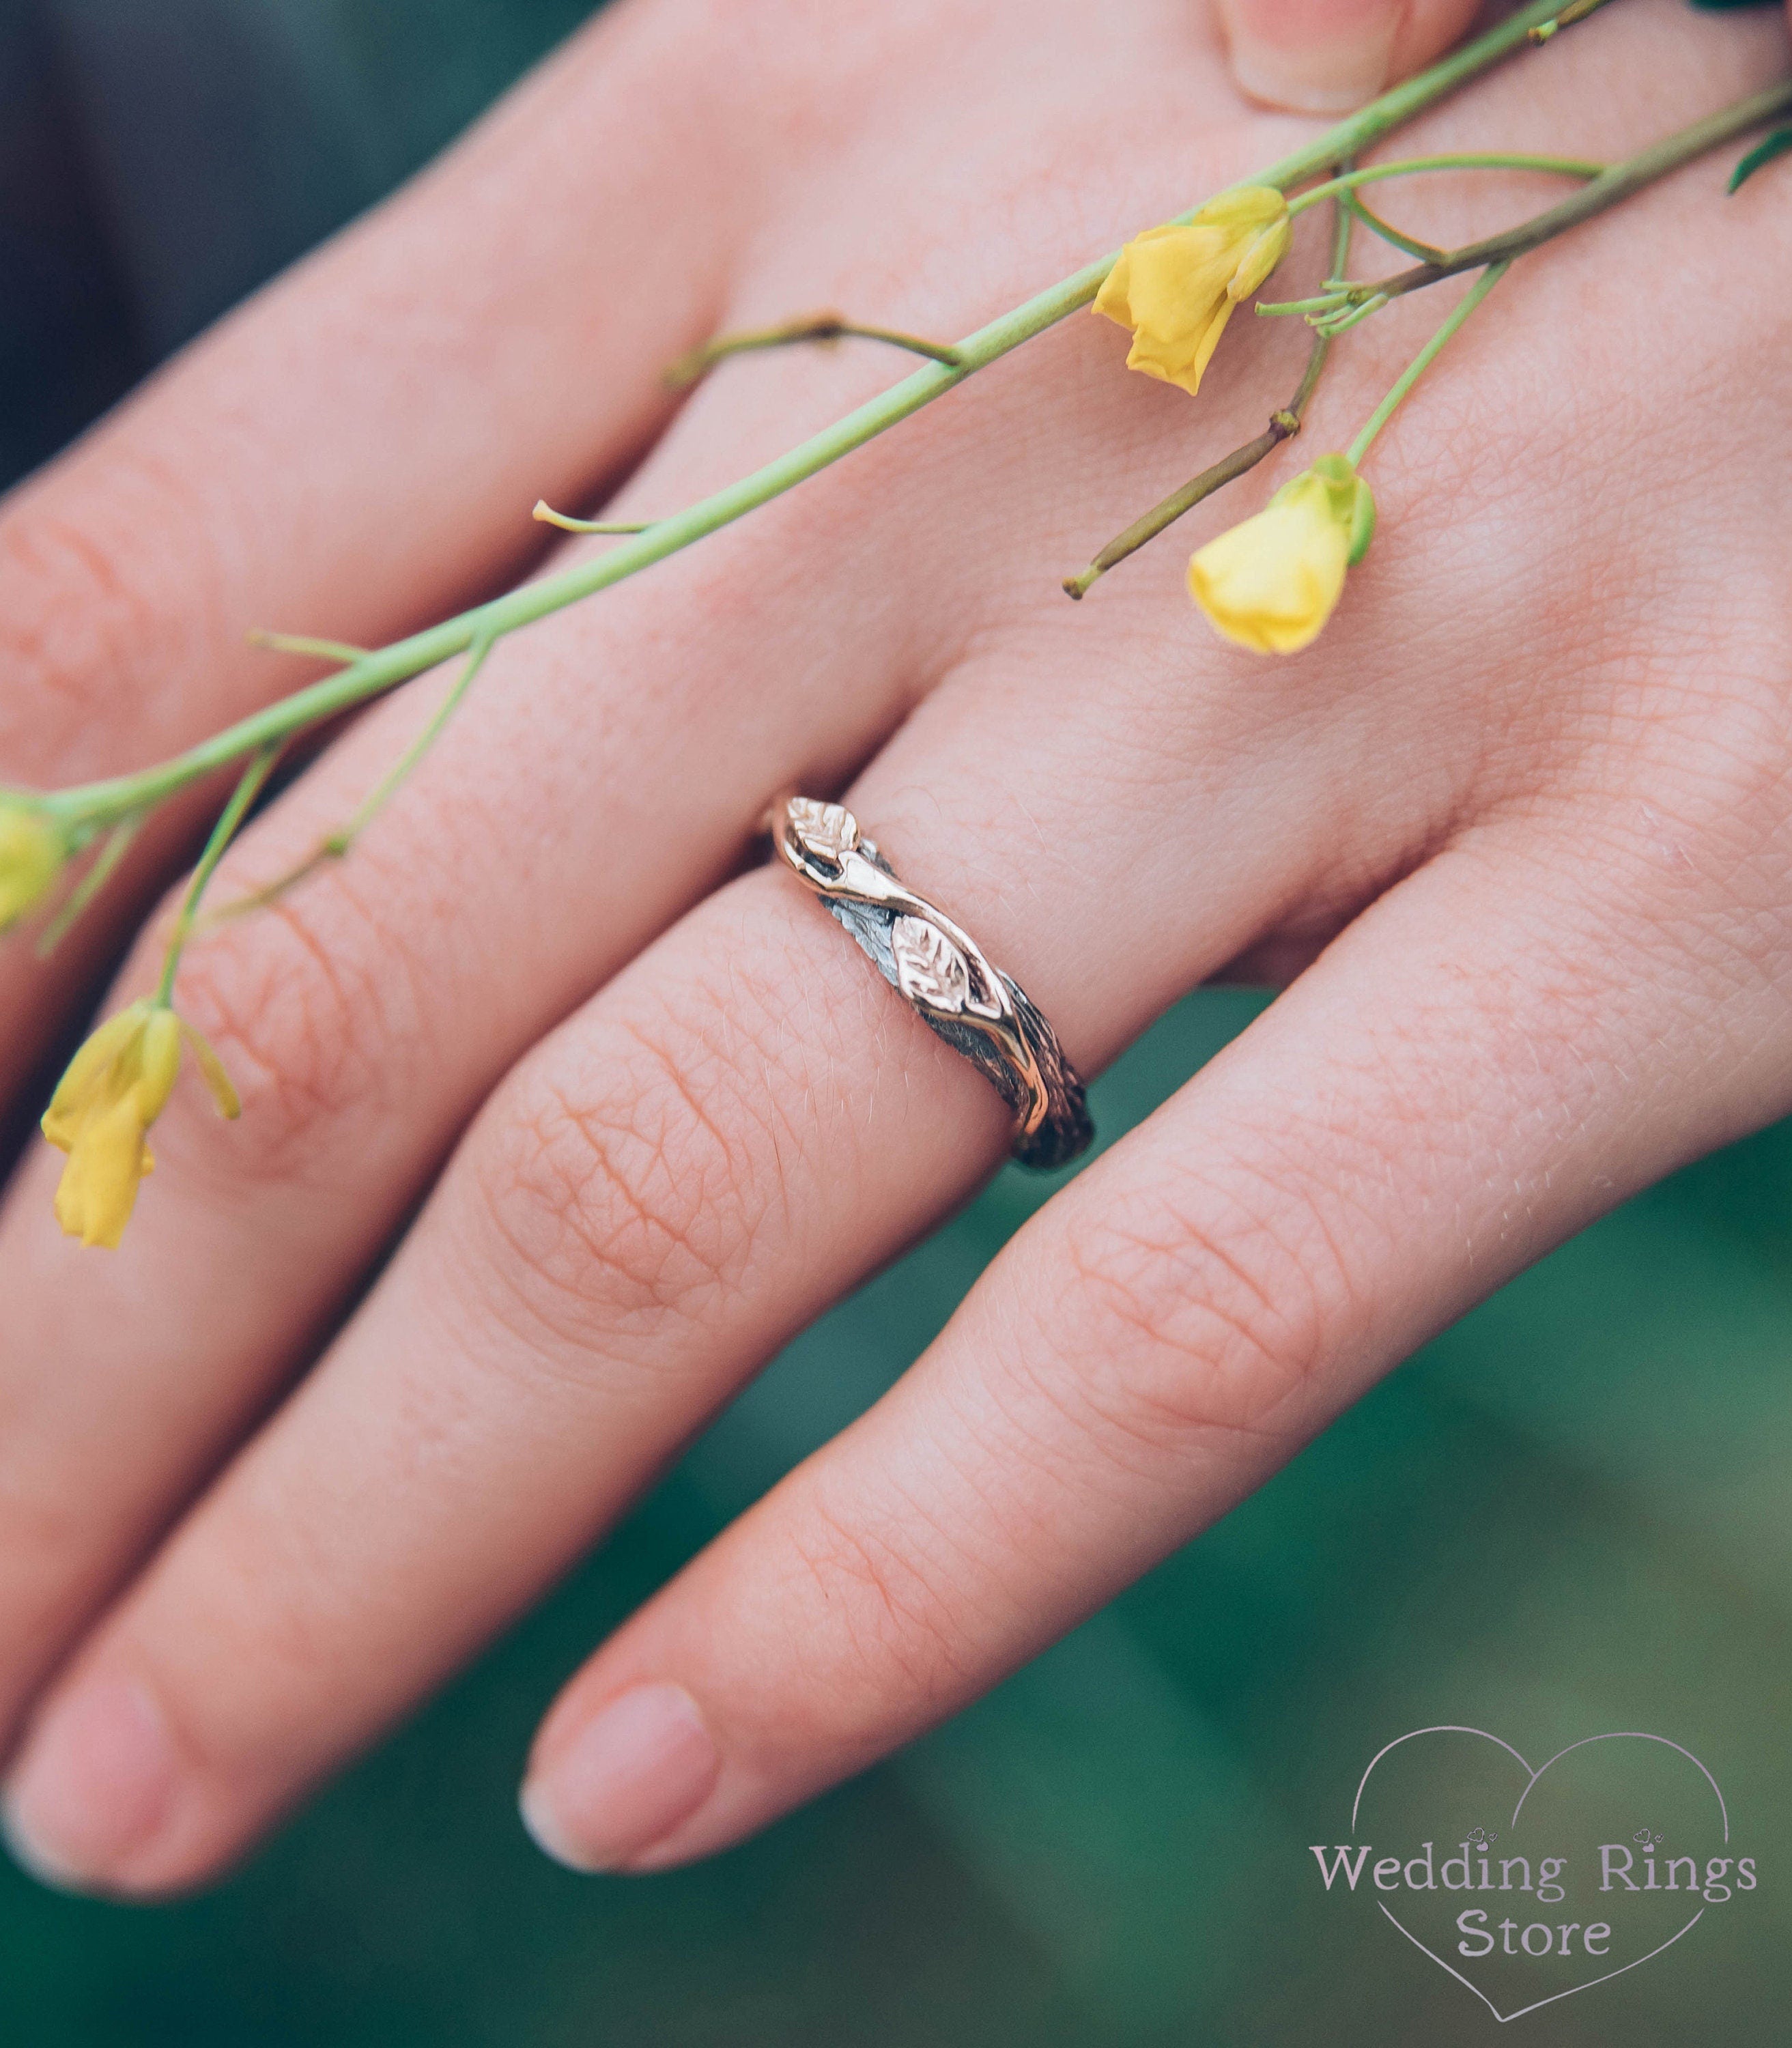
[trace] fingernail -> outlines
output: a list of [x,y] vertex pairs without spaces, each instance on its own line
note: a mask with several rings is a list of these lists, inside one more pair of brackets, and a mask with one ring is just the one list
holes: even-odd
[[176,1759],[160,1709],[147,1689],[128,1678],[96,1678],[79,1686],[72,1696],[54,1705],[30,1736],[0,1800],[0,1818],[7,1845],[17,1864],[41,1881],[60,1889],[83,1891],[105,1887],[130,1855],[153,1835],[168,1810],[176,1782]]
[[694,1699],[677,1685],[657,1683],[637,1685],[611,1701],[580,1732],[529,1775],[518,1802],[525,1825],[544,1852],[572,1869],[588,1872],[621,1869],[658,1842],[706,1800],[719,1775],[720,1759]]
[[1309,35],[1292,42],[1279,41],[1264,33],[1253,17],[1255,10],[1236,6],[1228,10],[1231,59],[1236,81],[1249,95],[1272,107],[1316,114],[1339,114],[1355,110],[1381,91],[1387,81],[1399,15],[1398,9],[1362,21],[1348,32]]

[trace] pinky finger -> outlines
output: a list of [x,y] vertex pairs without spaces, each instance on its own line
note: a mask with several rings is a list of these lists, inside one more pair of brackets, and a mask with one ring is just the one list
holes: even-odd
[[580,1868],[654,1869],[718,1850],[954,1712],[1236,1503],[1424,1338],[1627,1192],[1788,1104],[1784,937],[1724,964],[1698,902],[1664,913],[1657,878],[1558,894],[1538,877],[1586,871],[1585,860],[1485,848],[1445,854],[1370,910],[1228,1052],[1058,1197],[1010,1244],[922,1361],[879,1405],[782,1483],[625,1627],[569,1685],[539,1732],[522,1802],[529,1826],[549,1852]]

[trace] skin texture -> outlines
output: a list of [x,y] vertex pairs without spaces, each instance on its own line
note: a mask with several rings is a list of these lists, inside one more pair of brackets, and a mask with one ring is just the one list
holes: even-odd
[[[1340,344],[1300,445],[1069,606],[1057,577],[1286,399],[1305,346],[1294,323],[1236,319],[1198,398],[1123,370],[1126,336],[1084,315],[713,542],[500,647],[448,737],[348,863],[192,952],[181,1001],[242,1085],[244,1120],[224,1127],[189,1078],[155,1132],[159,1168],[119,1253],[81,1253],[53,1224],[54,1156],[33,1152],[0,1220],[0,1701],[14,1844],[46,1876],[132,1895],[204,1881],[537,1596],[779,1344],[965,1196],[1003,1155],[1002,1111],[788,877],[751,864],[756,819],[779,787],[844,795],[903,875],[979,936],[1093,1072],[1189,987],[1224,972],[1293,983],[1243,1037],[1022,1231],[898,1389],[769,1496],[596,1652],[543,1723],[525,1808],[544,1844],[576,1863],[645,1868],[715,1850],[956,1709],[1231,1506],[1430,1332],[1634,1189],[1792,1107],[1792,587],[1773,506],[1792,452],[1792,210],[1782,176],[1725,200],[1713,161],[1514,269],[1375,447],[1379,535],[1315,648],[1274,662],[1220,643],[1188,604],[1185,556],[1356,429],[1459,289],[1407,299]],[[656,370],[707,333],[817,306],[948,336],[1290,147],[1306,126],[1239,98],[1216,23],[1181,0],[1109,10],[1093,38],[1082,6],[654,0],[609,13],[424,180],[240,312],[8,506],[0,533],[0,773],[47,783],[138,764],[293,681],[239,641],[251,623],[370,639],[515,572],[534,495],[643,518],[739,474],[901,373],[868,344],[731,363],[671,417]],[[1416,126],[1399,146],[1621,153],[1784,68],[1785,25],[1630,0]],[[350,812],[429,714],[443,679],[426,677],[361,720],[256,824],[223,872],[221,898],[277,875]],[[1383,196],[1414,232],[1460,241],[1545,203],[1544,180],[1460,176]],[[0,1055],[17,1080],[81,978],[12,951],[0,978]],[[1326,225],[1308,220],[1280,277],[1294,295],[1322,273]],[[122,972],[114,1005],[153,984],[153,932]],[[138,898],[172,879],[166,841],[136,864]]]

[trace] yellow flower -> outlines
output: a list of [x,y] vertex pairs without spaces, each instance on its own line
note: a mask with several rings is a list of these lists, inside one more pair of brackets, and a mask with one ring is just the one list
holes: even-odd
[[1273,188],[1247,185],[1222,194],[1203,206],[1188,226],[1161,226],[1146,231],[1127,244],[1096,296],[1092,310],[1134,330],[1127,366],[1195,392],[1235,304],[1259,289],[1287,250],[1291,231],[1286,200]]
[[1218,631],[1238,644],[1260,653],[1294,653],[1308,646],[1321,630],[1341,595],[1348,569],[1362,559],[1373,535],[1375,506],[1369,487],[1344,455],[1327,456],[1282,487],[1263,512],[1218,537],[1193,556],[1188,572],[1191,593]]
[[32,908],[49,889],[60,873],[67,856],[64,840],[43,813],[28,805],[0,797],[0,933],[6,929]]
[[145,1137],[171,1096],[181,1064],[183,1039],[191,1044],[221,1114],[231,1119],[240,1113],[240,1103],[216,1053],[204,1038],[165,1004],[140,1001],[99,1026],[75,1055],[41,1122],[45,1138],[69,1154],[56,1198],[56,1213],[63,1229],[87,1245],[116,1248],[133,1212],[139,1183],[154,1167]]

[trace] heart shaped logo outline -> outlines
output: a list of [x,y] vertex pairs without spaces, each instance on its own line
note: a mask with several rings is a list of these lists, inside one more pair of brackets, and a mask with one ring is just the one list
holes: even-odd
[[[1641,1731],[1613,1731],[1580,1740],[1565,1747],[1535,1770],[1511,1744],[1483,1729],[1458,1724],[1440,1724],[1411,1731],[1386,1744],[1369,1763],[1359,1784],[1352,1810],[1352,1836],[1355,1837],[1362,1798],[1375,1767],[1393,1749],[1421,1736],[1438,1733],[1465,1733],[1486,1740],[1506,1751],[1526,1773],[1528,1780],[1513,1809],[1510,1825],[1515,1825],[1532,1788],[1554,1764],[1573,1751],[1592,1743],[1617,1740],[1650,1741],[1672,1749],[1693,1763],[1709,1783],[1720,1809],[1724,1844],[1728,1844],[1730,1833],[1726,1801],[1713,1775],[1693,1753],[1670,1739]],[[1406,1938],[1440,1968],[1474,1994],[1503,2024],[1635,1969],[1681,1939],[1703,1916],[1703,1906],[1678,1932],[1653,1950],[1602,1976],[1554,1993],[1510,2013],[1501,2013],[1485,1992],[1422,1941],[1379,1899],[1379,1908]]]

